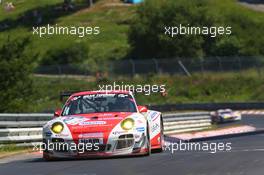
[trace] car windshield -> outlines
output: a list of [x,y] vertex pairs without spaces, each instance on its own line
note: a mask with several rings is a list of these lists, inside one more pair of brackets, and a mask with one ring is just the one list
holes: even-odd
[[66,103],[65,107],[64,107],[62,115],[65,116],[65,115],[86,114],[92,113],[109,112],[136,112],[136,106],[134,100],[131,95],[127,94],[90,94],[92,95],[88,95],[78,96],[74,97]]

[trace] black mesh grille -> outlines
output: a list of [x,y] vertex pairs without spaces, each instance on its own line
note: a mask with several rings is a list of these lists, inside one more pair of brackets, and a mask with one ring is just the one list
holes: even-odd
[[82,151],[81,150],[88,153],[89,151],[90,153],[97,152],[102,152],[109,151],[111,147],[111,145],[109,144],[100,144],[95,147],[91,148],[84,149],[86,148],[84,146],[84,148],[79,145],[80,150],[78,151]]
[[117,143],[116,149],[122,149],[127,148],[132,146],[134,142],[134,139],[133,134],[125,134],[127,135],[123,135],[119,136]]

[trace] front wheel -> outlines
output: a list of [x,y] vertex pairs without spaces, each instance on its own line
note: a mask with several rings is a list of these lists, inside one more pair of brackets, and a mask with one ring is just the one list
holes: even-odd
[[52,161],[56,159],[50,157],[47,153],[43,153],[43,159],[46,161]]

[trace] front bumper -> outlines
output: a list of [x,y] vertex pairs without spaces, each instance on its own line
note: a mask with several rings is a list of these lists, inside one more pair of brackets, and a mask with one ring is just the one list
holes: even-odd
[[110,156],[133,155],[141,155],[148,154],[147,143],[147,138],[144,133],[139,139],[135,139],[135,136],[132,134],[124,134],[119,136],[116,138],[109,138],[107,143],[98,143],[96,139],[89,140],[89,143],[83,144],[78,141],[74,140],[68,140],[61,138],[43,138],[43,145],[53,145],[53,147],[49,147],[45,146],[43,153],[44,159],[45,157],[52,158],[66,158],[70,157],[71,158],[94,157],[106,157]]

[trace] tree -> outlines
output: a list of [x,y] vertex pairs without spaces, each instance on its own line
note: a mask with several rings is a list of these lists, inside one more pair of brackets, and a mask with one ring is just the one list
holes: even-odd
[[26,104],[29,100],[29,98],[32,92],[32,81],[30,75],[32,72],[32,57],[28,56],[28,53],[26,53],[26,48],[29,43],[29,39],[27,38],[12,40],[8,37],[6,41],[5,40],[0,48],[0,95],[0,99],[1,103],[0,108],[0,112],[22,112],[26,109]]
[[[209,0],[195,0],[191,1],[181,0],[146,0],[143,4],[138,7],[137,14],[133,22],[130,27],[129,38],[129,42],[131,46],[131,51],[129,57],[136,59],[161,58],[170,58],[183,57],[192,61],[203,59],[213,56],[256,56],[263,55],[264,51],[263,46],[263,33],[259,32],[264,28],[263,21],[257,20],[256,14],[250,14],[246,11],[241,12],[242,8],[237,7],[237,8],[232,7],[228,4],[224,7],[218,6],[217,3]],[[215,34],[217,28],[232,28],[230,34],[219,34],[213,37],[209,34],[178,34],[173,37],[171,35],[165,34],[166,30],[165,27],[174,27],[179,30],[179,26],[190,27],[189,31],[193,28],[206,28],[215,29]]]
[[50,50],[46,55],[44,59],[42,60],[41,65],[60,65],[75,64],[79,64],[81,63],[88,58],[89,50],[84,44],[80,43],[73,43],[75,44],[71,44],[65,48],[66,47],[61,47],[58,49]]
[[165,27],[172,26],[179,26],[179,24],[187,26],[200,26],[204,24],[209,22],[204,20],[205,12],[205,8],[201,5],[199,1],[190,2],[178,0],[179,1],[169,0],[164,1],[157,0],[149,1],[147,0],[143,5],[139,7],[137,16],[131,27],[129,34],[129,41],[132,47],[131,56],[134,58],[142,59],[143,58],[154,58],[183,57],[201,57],[204,55],[203,50],[203,36],[199,35],[180,35],[173,37],[169,35],[165,35]]

